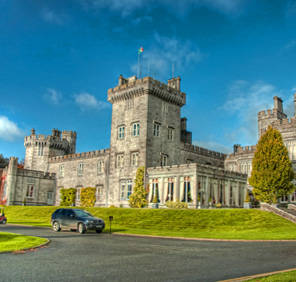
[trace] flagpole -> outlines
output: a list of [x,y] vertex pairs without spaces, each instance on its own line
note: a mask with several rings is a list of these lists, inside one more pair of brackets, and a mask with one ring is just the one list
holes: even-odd
[[138,66],[137,77],[140,78],[140,53],[138,50]]

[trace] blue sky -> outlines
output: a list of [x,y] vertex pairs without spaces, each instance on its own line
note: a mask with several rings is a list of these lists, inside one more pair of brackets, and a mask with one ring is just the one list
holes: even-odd
[[181,87],[187,94],[187,105],[182,108],[182,116],[188,117],[188,129],[193,132],[193,143],[212,149],[225,152],[231,151],[233,144],[251,145],[257,142],[257,111],[272,107],[273,96],[278,95],[284,100],[284,109],[293,116],[293,95],[296,90],[295,64],[296,60],[296,1],[274,0],[178,0],[63,0],[0,0],[0,151],[5,157],[14,156],[24,158],[23,138],[35,127],[37,134],[50,134],[52,128],[78,131],[77,152],[83,152],[109,147],[111,116],[111,106],[107,101],[107,89],[116,86],[120,73],[126,77],[136,75],[137,51],[140,46],[144,46],[143,61],[143,76],[149,75],[164,82],[171,77],[171,65],[175,64],[175,74],[182,76]]

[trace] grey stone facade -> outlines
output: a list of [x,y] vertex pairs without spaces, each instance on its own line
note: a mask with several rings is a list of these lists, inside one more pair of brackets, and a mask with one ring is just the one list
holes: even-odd
[[112,105],[112,114],[110,148],[102,150],[75,154],[76,132],[53,130],[51,136],[37,135],[33,129],[30,136],[25,137],[26,156],[25,161],[25,169],[40,170],[46,173],[54,173],[56,182],[56,194],[55,203],[59,205],[59,189],[64,188],[78,188],[77,203],[79,206],[79,189],[83,187],[97,187],[97,197],[96,206],[128,206],[128,199],[133,187],[133,183],[137,168],[142,165],[146,168],[145,177],[145,186],[149,188],[149,202],[157,186],[158,192],[161,196],[160,205],[164,206],[167,199],[168,189],[174,187],[174,196],[170,200],[188,202],[190,207],[196,208],[199,202],[206,208],[209,204],[209,198],[212,204],[219,203],[225,206],[231,206],[242,207],[246,184],[246,175],[239,173],[224,170],[224,162],[227,156],[219,152],[211,151],[191,144],[192,136],[191,132],[187,131],[187,118],[181,118],[181,108],[186,102],[186,94],[181,91],[181,81],[179,77],[169,80],[167,84],[160,82],[149,77],[138,79],[135,76],[127,79],[120,76],[117,86],[108,90],[108,100]]
[[[258,139],[265,132],[269,125],[276,129],[281,133],[284,143],[288,149],[288,153],[294,169],[294,172],[296,172],[296,110],[294,116],[290,119],[288,119],[286,114],[283,111],[283,100],[275,95],[274,100],[274,108],[266,111],[260,111],[258,114]],[[225,167],[227,170],[234,171],[247,174],[250,178],[252,169],[252,161],[256,149],[256,145],[252,146],[241,147],[240,145],[234,145],[234,152],[228,155],[225,161]],[[296,191],[294,193],[288,196],[281,199],[282,202],[286,202],[289,201],[296,202]],[[296,93],[294,99],[295,111],[296,109]],[[252,190],[252,186],[248,185],[249,190]]]

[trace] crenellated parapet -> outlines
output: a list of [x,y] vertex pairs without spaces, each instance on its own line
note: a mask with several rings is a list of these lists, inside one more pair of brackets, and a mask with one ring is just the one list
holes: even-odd
[[129,99],[135,96],[139,96],[147,94],[151,94],[169,102],[177,105],[182,106],[186,103],[186,94],[180,91],[180,78],[176,78],[172,80],[169,80],[168,84],[163,83],[153,79],[149,77],[138,79],[135,76],[130,78],[126,79],[121,76],[119,80],[119,85],[114,88],[108,89],[108,101],[111,103],[118,101]]
[[98,150],[80,153],[64,155],[65,156],[58,156],[49,158],[49,162],[52,163],[57,163],[67,161],[71,161],[81,159],[85,159],[94,158],[107,155],[110,153],[110,149],[101,149],[103,150]]
[[188,151],[201,155],[212,158],[221,160],[225,160],[225,159],[227,155],[220,152],[218,152],[210,150],[197,146],[190,144],[185,144],[187,143],[183,144],[183,149],[187,151]]
[[17,176],[22,176],[34,178],[41,179],[55,180],[56,178],[56,174],[54,173],[40,171],[27,169],[19,168],[18,168],[17,172]]

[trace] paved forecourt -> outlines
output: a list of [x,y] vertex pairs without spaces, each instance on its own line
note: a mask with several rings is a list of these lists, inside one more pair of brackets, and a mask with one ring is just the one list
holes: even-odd
[[25,235],[42,236],[52,240],[47,248],[40,249],[22,254],[0,254],[0,265],[1,281],[204,281],[217,281],[260,273],[280,270],[295,267],[296,257],[296,242],[226,242],[196,241],[169,239],[119,236],[106,234],[87,233],[83,235],[73,232],[62,232],[56,233],[47,228],[19,226],[9,225],[0,225],[0,232],[20,233]]

